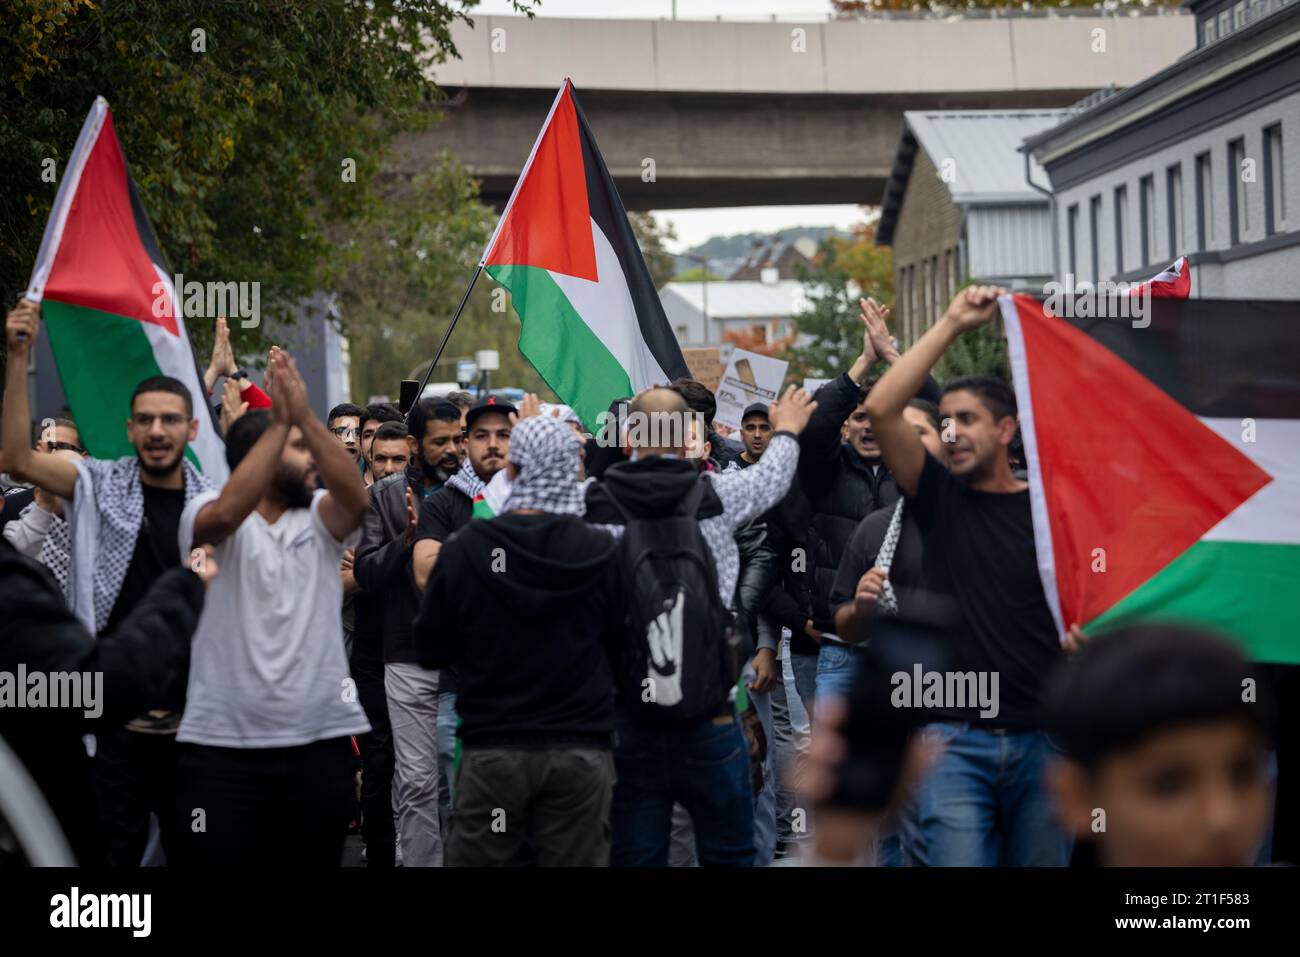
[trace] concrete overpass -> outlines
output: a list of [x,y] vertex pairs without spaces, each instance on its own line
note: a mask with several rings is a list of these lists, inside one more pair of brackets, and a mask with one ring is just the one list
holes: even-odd
[[[563,76],[571,76],[603,153],[629,209],[665,209],[735,205],[876,203],[888,175],[905,109],[950,108],[979,109],[1066,106],[1099,87],[1131,84],[1175,60],[1194,46],[1193,19],[1179,11],[1158,14],[842,20],[808,24],[482,17],[453,31],[461,59],[434,66],[430,74],[450,95],[443,121],[431,131],[401,141],[391,173],[401,176],[427,166],[441,149],[449,149],[482,181],[484,200],[503,206]],[[646,159],[654,160],[654,182],[642,178]]]

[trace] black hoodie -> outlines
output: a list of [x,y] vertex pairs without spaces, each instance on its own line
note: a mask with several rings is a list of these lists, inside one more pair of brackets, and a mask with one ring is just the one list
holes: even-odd
[[610,747],[614,721],[611,655],[621,635],[622,603],[613,538],[572,515],[507,513],[492,519],[472,521],[443,544],[415,621],[415,649],[418,662],[428,669],[456,664],[459,678],[460,737],[467,747]]

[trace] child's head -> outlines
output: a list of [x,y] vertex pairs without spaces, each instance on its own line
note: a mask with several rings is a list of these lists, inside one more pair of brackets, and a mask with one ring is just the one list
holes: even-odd
[[1259,668],[1250,666],[1234,646],[1202,632],[1169,626],[1129,628],[1093,639],[1066,663],[1050,685],[1047,697],[1047,727],[1065,754],[1049,771],[1049,783],[1060,817],[1079,839],[1096,839],[1104,864],[1127,866],[1205,866],[1248,865],[1254,861],[1271,819],[1273,792],[1267,769],[1272,713],[1264,700]]

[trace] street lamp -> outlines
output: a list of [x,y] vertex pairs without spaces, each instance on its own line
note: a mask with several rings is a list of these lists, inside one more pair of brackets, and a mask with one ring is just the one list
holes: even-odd
[[708,301],[708,292],[709,272],[708,265],[709,261],[707,258],[689,254],[683,254],[684,258],[700,264],[702,268],[702,301],[705,341],[709,340],[710,335]]

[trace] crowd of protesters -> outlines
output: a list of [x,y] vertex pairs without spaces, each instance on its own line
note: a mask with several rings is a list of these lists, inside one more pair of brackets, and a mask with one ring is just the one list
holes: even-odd
[[[166,375],[141,380],[122,414],[134,455],[111,461],[90,457],[72,420],[47,420],[34,438],[25,378],[40,311],[24,300],[6,317],[7,373],[0,436],[6,482],[0,562],[0,672],[99,672],[105,681],[102,714],[0,707],[0,734],[30,769],[82,864],[195,866],[263,860],[338,865],[349,829],[360,832],[367,865],[765,866],[778,861],[923,866],[1068,865],[1083,843],[1105,864],[1242,865],[1266,861],[1276,771],[1266,691],[1246,702],[1240,690],[1259,670],[1220,638],[1164,627],[1089,637],[1073,622],[1063,644],[1040,582],[1028,485],[1016,459],[1017,396],[1002,380],[975,376],[938,384],[929,373],[959,334],[993,320],[1000,289],[969,287],[905,354],[897,350],[880,303],[862,301],[862,354],[812,396],[792,386],[775,402],[746,407],[734,438],[716,425],[713,393],[692,379],[666,383],[618,400],[590,433],[569,407],[456,394],[419,400],[404,414],[391,404],[338,405],[320,422],[292,356],[272,348],[261,389],[237,366],[222,319],[200,397]],[[899,703],[890,679],[926,665],[991,684],[992,698]],[[202,414],[219,419],[231,476],[218,488],[184,456]]]

